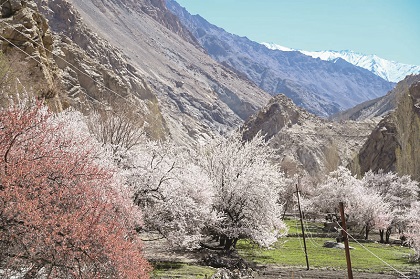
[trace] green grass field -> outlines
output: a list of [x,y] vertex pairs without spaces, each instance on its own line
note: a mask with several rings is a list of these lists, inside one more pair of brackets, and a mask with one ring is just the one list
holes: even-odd
[[[272,264],[284,266],[302,267],[306,267],[305,257],[302,239],[297,237],[287,237],[279,240],[271,249],[261,249],[247,241],[242,241],[238,242],[237,248],[240,255],[246,259],[261,264]],[[307,238],[307,248],[310,267],[315,268],[323,268],[346,269],[346,262],[344,250],[340,249],[322,247],[325,241],[333,241],[333,239],[327,238]],[[408,258],[412,250],[405,247],[384,245],[376,243],[363,243],[364,246],[380,258],[396,269],[402,272],[407,272],[420,269],[419,264],[414,264],[410,263]],[[355,247],[350,251],[351,257],[353,270],[378,273],[383,272],[393,272],[392,268],[388,266],[356,243],[351,242],[349,245]]]
[[174,262],[159,262],[153,264],[154,268],[151,278],[175,278],[196,279],[200,279],[209,278],[216,272],[215,268],[208,267],[191,264],[182,263]]
[[[355,242],[350,242],[350,246],[355,248],[350,251],[351,257],[352,267],[354,271],[377,273],[395,273],[394,268],[403,273],[409,273],[415,271],[420,272],[420,263],[414,264],[409,261],[409,257],[412,252],[409,248],[396,245],[387,245],[371,242],[361,244],[369,250],[368,251]],[[238,242],[237,247],[238,253],[248,261],[263,265],[289,266],[294,267],[305,268],[306,264],[300,224],[297,220],[286,220],[289,230],[289,236],[280,239],[270,249],[263,249],[247,240],[242,240]],[[323,225],[320,223],[310,222],[306,222],[305,227],[308,256],[310,268],[317,269],[346,269],[346,264],[345,251],[341,249],[322,247],[326,241],[335,241],[334,237],[339,233],[331,233],[325,238],[326,233],[322,231]],[[209,278],[216,270],[208,267],[178,263],[160,263],[156,264],[153,278]]]

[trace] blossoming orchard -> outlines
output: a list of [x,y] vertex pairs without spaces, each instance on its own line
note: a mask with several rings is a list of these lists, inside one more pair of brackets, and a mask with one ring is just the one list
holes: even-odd
[[[139,232],[151,231],[159,233],[173,247],[191,250],[204,247],[228,251],[234,250],[238,240],[246,239],[262,247],[269,247],[286,234],[288,229],[283,219],[287,211],[293,209],[295,185],[294,178],[287,178],[276,163],[277,157],[262,136],[258,135],[249,141],[243,141],[238,131],[225,139],[217,138],[194,148],[169,142],[154,142],[146,139],[141,128],[123,115],[93,113],[90,117],[71,110],[55,114],[39,103],[14,105],[0,111],[0,277],[9,278],[149,278],[151,266],[145,258]],[[301,193],[306,214],[323,215],[337,213],[339,202],[344,202],[349,220],[361,228],[366,239],[374,232],[379,232],[381,242],[389,243],[391,233],[399,233],[416,252],[411,260],[418,261],[420,257],[419,185],[408,176],[399,176],[394,173],[368,172],[361,178],[354,177],[347,168],[340,167],[318,183],[311,184]]]

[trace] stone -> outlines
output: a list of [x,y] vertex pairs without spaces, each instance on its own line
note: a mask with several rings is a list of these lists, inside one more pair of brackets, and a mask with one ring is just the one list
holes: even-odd
[[[345,249],[345,245],[343,243],[339,243],[330,241],[326,241],[323,246],[323,247],[328,248],[334,248],[341,249]],[[349,249],[354,249],[354,247],[349,246]]]

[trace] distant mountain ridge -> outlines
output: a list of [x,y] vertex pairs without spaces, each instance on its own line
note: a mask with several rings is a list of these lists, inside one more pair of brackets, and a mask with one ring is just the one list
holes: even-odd
[[394,83],[390,83],[367,70],[353,65],[342,59],[334,63],[313,58],[296,51],[289,52],[276,50],[271,50],[264,46],[247,38],[231,34],[207,21],[199,15],[192,15],[173,0],[167,0],[166,3],[169,10],[175,14],[189,31],[193,34],[200,44],[212,58],[232,69],[237,73],[244,75],[265,91],[274,96],[281,93],[292,99],[294,103],[319,116],[327,117],[336,113],[352,107],[358,104],[384,95],[394,87]]
[[404,79],[407,75],[416,74],[420,74],[420,66],[414,65],[410,65],[388,60],[382,58],[376,55],[367,55],[350,50],[332,51],[331,50],[325,51],[310,51],[298,50],[271,43],[261,43],[269,49],[285,51],[298,51],[306,55],[326,61],[333,61],[339,58],[341,58],[352,64],[368,70],[380,77],[388,81],[396,83]]

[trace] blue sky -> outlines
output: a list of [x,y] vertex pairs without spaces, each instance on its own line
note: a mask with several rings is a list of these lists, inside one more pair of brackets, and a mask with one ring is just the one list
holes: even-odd
[[286,0],[175,0],[192,14],[199,14],[210,22],[230,32],[241,36],[245,36],[254,41],[261,42],[271,42],[287,47],[311,51],[320,50],[344,50],[348,49],[366,54],[376,54],[383,58],[409,64],[420,65],[420,0]]

